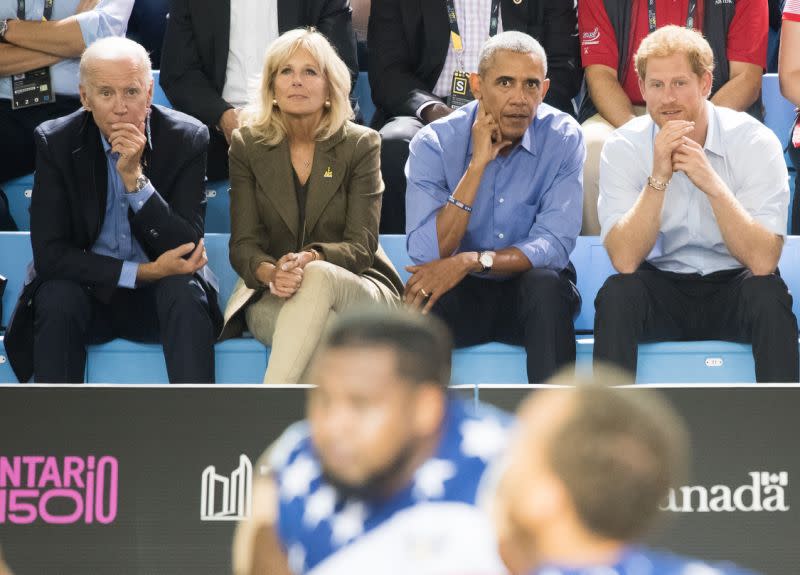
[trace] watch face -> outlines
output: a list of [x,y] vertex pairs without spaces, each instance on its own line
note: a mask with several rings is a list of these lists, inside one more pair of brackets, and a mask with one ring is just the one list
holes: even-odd
[[491,268],[493,264],[493,258],[491,254],[487,253],[482,253],[479,258],[479,262],[483,267],[486,270]]

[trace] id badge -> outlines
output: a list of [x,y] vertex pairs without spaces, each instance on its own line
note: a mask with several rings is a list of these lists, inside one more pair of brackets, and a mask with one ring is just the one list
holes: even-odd
[[449,107],[456,109],[475,99],[471,91],[469,80],[469,74],[463,71],[456,70],[453,75],[451,86],[451,90],[447,102]]
[[12,109],[21,109],[55,102],[55,94],[53,91],[50,68],[44,67],[38,69],[29,71],[21,74],[17,74],[12,77]]

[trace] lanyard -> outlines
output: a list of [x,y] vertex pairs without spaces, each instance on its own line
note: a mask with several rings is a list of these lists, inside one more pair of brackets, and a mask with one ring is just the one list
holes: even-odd
[[[53,7],[54,5],[54,0],[45,0],[45,3],[43,15],[43,20],[48,21],[52,18]],[[17,4],[18,6],[17,11],[17,15],[19,20],[25,20],[26,10],[26,0],[18,0]]]
[[[655,0],[648,0],[648,16],[649,32],[651,33],[656,30],[656,17]],[[697,0],[689,0],[687,12],[686,28],[694,28],[694,21],[697,3]]]
[[[464,70],[463,53],[464,49],[462,39],[460,34],[454,2],[454,0],[446,0],[447,11],[451,34],[451,41],[461,70]],[[489,38],[497,34],[499,19],[500,0],[492,0],[491,7],[490,17]]]

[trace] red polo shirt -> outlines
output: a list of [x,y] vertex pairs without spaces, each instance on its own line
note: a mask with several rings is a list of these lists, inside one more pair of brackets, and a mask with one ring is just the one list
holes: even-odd
[[[764,68],[766,64],[768,33],[768,0],[737,0],[734,16],[729,29],[727,43],[727,57],[729,61],[751,63]],[[578,0],[578,18],[581,47],[582,64],[584,68],[593,64],[601,64],[617,70],[619,57],[615,33],[605,9],[603,0]],[[634,56],[642,39],[648,35],[648,0],[634,0],[633,7],[631,38],[630,63],[622,87],[635,106],[644,104],[639,88],[634,63]],[[656,0],[656,21],[658,27],[672,24],[686,26],[689,0]],[[695,18],[695,28],[703,24],[703,0],[698,0]],[[727,0],[707,0],[721,3]],[[789,2],[800,3],[800,0],[789,0]]]

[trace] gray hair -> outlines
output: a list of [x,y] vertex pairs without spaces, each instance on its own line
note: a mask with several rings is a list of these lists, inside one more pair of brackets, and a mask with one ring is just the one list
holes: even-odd
[[492,37],[482,46],[479,56],[479,62],[478,69],[479,75],[483,76],[492,65],[495,55],[499,51],[508,51],[523,54],[532,54],[542,63],[544,76],[547,77],[547,57],[545,51],[539,42],[528,34],[516,31],[506,31]]
[[150,59],[146,49],[135,41],[122,37],[107,37],[98,40],[88,46],[81,56],[79,68],[79,83],[85,86],[91,76],[91,67],[99,60],[114,61],[130,59],[134,61],[140,70],[142,80],[147,86],[152,78],[152,72]]

